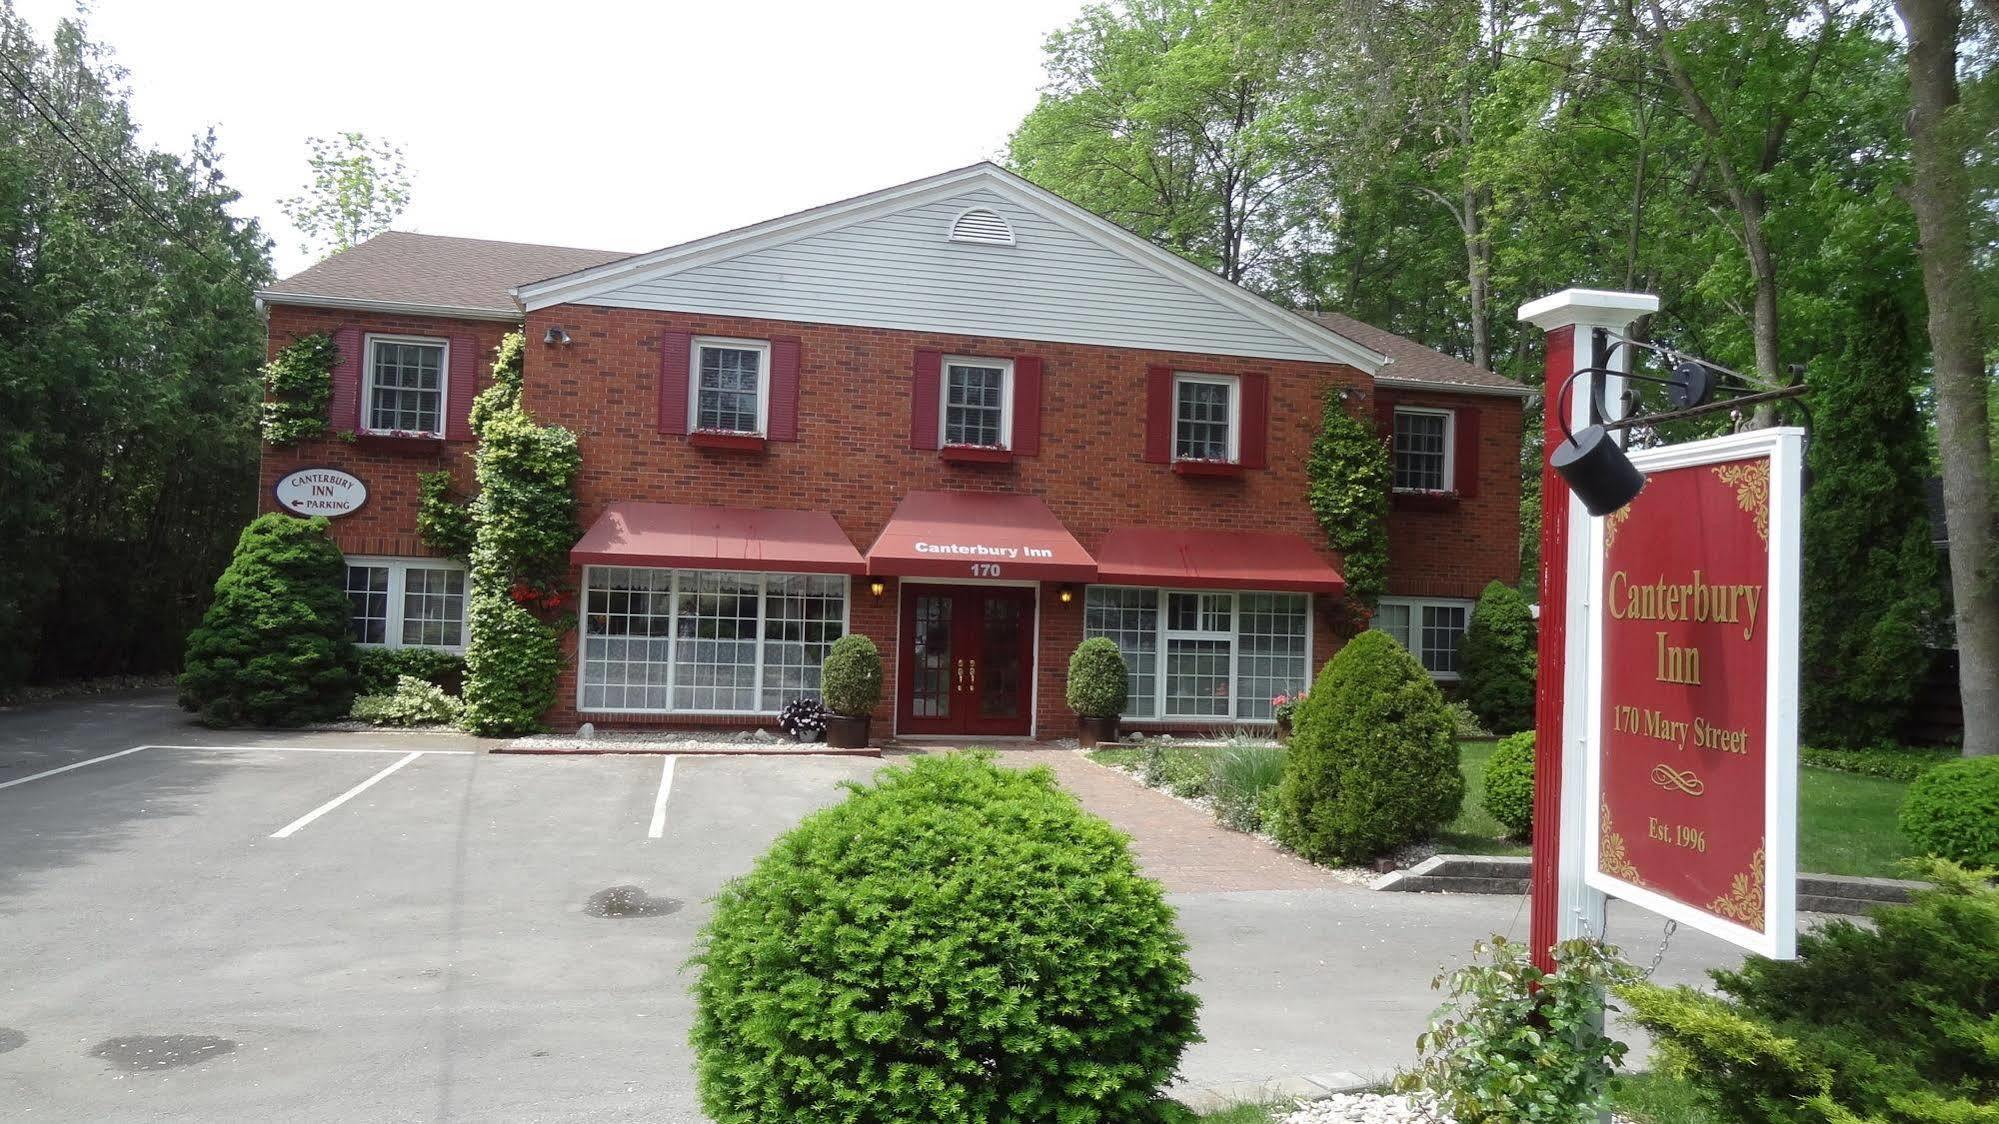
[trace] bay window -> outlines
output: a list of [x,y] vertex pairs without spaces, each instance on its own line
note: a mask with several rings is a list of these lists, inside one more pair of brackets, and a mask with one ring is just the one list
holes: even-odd
[[1272,592],[1191,591],[1091,586],[1085,596],[1085,636],[1105,636],[1117,643],[1127,665],[1129,698],[1125,717],[1136,720],[1270,721],[1272,697],[1305,688],[1311,671],[1309,595]]
[[846,631],[848,578],[838,575],[705,571],[595,566],[586,568],[579,706],[585,711],[773,715],[787,703],[818,693],[820,666],[831,643]]

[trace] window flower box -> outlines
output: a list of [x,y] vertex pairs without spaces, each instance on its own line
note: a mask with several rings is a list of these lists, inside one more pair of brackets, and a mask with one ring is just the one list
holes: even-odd
[[353,441],[359,447],[392,452],[436,453],[446,441],[442,434],[403,430],[370,430],[355,433]]
[[1456,510],[1461,499],[1457,490],[1430,490],[1398,489],[1391,494],[1391,507],[1400,510],[1438,512],[1448,512]]
[[760,435],[748,433],[702,430],[696,430],[688,435],[688,443],[696,448],[726,452],[761,453],[767,448],[767,439]]
[[1244,472],[1244,468],[1239,462],[1216,460],[1181,459],[1173,461],[1172,471],[1177,475],[1188,477],[1240,477]]
[[945,445],[939,451],[939,458],[946,462],[958,464],[1010,464],[1015,456],[1010,449],[991,446]]

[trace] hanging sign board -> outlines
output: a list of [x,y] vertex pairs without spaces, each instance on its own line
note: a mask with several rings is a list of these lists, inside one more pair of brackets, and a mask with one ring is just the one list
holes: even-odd
[[301,515],[334,518],[350,514],[363,506],[367,498],[367,487],[358,477],[337,469],[326,467],[310,467],[292,471],[279,478],[274,487],[274,493],[278,503],[287,510]]
[[1591,520],[1588,626],[1593,659],[1588,682],[1586,884],[1768,957],[1789,958],[1795,949],[1799,576],[1803,433],[1796,429],[1765,429],[1630,454],[1649,481],[1635,500],[1611,516]]

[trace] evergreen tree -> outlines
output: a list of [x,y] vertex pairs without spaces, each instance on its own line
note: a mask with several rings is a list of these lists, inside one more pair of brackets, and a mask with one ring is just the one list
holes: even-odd
[[1925,503],[1926,440],[1912,388],[1921,372],[1908,309],[1890,296],[1863,299],[1841,350],[1811,373],[1814,430],[1809,455],[1812,478],[1803,513],[1804,570],[1801,690],[1805,739],[1814,744],[1865,744],[1892,736],[1904,718],[1927,665],[1923,631],[1941,612],[1938,571]]
[[1475,606],[1460,649],[1462,698],[1487,728],[1498,734],[1509,734],[1533,728],[1537,661],[1536,630],[1526,598],[1512,586],[1496,581],[1487,586]]

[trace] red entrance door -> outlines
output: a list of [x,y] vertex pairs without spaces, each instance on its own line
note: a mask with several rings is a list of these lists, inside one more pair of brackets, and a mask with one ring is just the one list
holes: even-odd
[[901,626],[902,647],[898,691],[899,729],[902,733],[1024,735],[1031,733],[1035,622],[1034,590],[1008,587],[959,587],[907,584],[902,587]]

